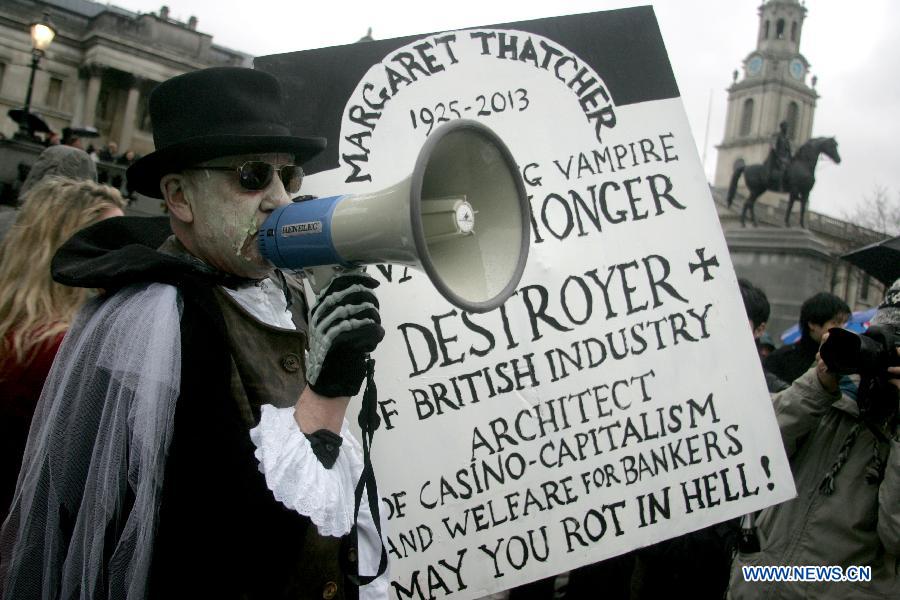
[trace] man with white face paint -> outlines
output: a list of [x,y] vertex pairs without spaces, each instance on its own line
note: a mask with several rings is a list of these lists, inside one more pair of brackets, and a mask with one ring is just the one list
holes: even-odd
[[69,241],[54,258],[54,278],[66,284],[107,290],[84,310],[63,343],[39,403],[11,513],[0,538],[0,580],[4,597],[215,598],[387,598],[388,573],[370,463],[344,418],[350,398],[371,382],[372,364],[368,357],[383,337],[374,280],[361,272],[335,278],[307,312],[303,291],[294,278],[277,272],[260,254],[256,233],[269,214],[299,192],[304,164],[326,145],[322,138],[292,136],[282,119],[280,86],[272,76],[248,68],[214,68],[179,76],[160,85],[149,98],[156,150],[128,168],[128,183],[140,193],[165,200],[169,219],[124,218],[111,225],[89,228]]

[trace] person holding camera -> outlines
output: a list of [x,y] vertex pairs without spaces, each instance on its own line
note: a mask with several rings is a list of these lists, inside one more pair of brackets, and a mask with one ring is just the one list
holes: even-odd
[[785,345],[769,354],[763,362],[764,369],[788,385],[806,372],[814,362],[824,333],[835,327],[844,327],[851,313],[849,306],[841,299],[835,295],[827,292],[820,292],[805,300],[801,307],[799,322],[801,337],[796,343]]
[[[756,521],[757,551],[739,551],[732,565],[729,597],[735,600],[762,598],[900,598],[900,448],[898,413],[900,409],[900,355],[896,346],[900,340],[900,278],[891,287],[873,319],[871,329],[862,337],[836,328],[826,335],[814,366],[783,391],[773,397],[774,408],[794,476],[798,497],[762,511]],[[853,565],[871,567],[871,581],[746,581],[741,567],[754,566],[838,566],[846,570]],[[852,372],[859,374],[860,382],[856,400],[840,393],[839,376]]]
[[124,218],[105,221],[76,234],[53,258],[53,278],[64,284],[106,290],[81,311],[64,339],[37,407],[10,516],[0,538],[0,584],[5,598],[214,598],[218,599],[387,598],[388,574],[365,428],[362,447],[349,430],[344,416],[351,396],[373,388],[371,352],[383,338],[375,280],[360,272],[334,278],[307,312],[302,289],[261,257],[256,231],[274,209],[288,204],[301,187],[302,165],[325,147],[325,139],[294,136],[282,119],[282,91],[275,77],[253,69],[221,67],[187,73],[160,84],[149,98],[156,150],[130,166],[127,179],[140,193],[166,201],[168,219]]

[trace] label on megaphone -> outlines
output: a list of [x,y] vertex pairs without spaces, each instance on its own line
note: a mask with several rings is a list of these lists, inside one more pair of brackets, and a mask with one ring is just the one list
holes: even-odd
[[338,265],[349,267],[354,266],[338,254],[333,241],[331,224],[335,208],[345,196],[341,195],[302,201],[281,207],[273,212],[264,223],[259,233],[258,243],[262,256],[278,268],[296,270],[308,267],[327,265]]

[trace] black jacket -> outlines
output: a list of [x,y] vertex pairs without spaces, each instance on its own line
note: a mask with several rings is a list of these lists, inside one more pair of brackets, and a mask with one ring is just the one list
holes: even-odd
[[183,305],[181,324],[182,355],[180,392],[175,411],[173,435],[167,458],[149,587],[152,598],[322,598],[323,587],[338,582],[336,598],[356,597],[357,590],[343,574],[354,570],[350,539],[320,538],[308,518],[292,512],[274,499],[259,468],[245,422],[231,396],[231,356],[224,322],[213,293],[214,285],[234,283],[234,279],[194,262],[155,251],[171,233],[166,219],[126,218],[108,219],[81,232],[61,248],[53,262],[53,277],[61,283],[112,290],[138,282],[160,282],[177,286]]
[[795,343],[777,349],[766,357],[763,367],[788,385],[798,378],[813,365],[820,344],[811,339],[805,337]]

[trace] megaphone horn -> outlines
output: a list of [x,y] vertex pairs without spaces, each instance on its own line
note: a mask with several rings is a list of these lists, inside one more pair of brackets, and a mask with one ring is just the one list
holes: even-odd
[[411,176],[395,185],[373,193],[330,196],[290,204],[274,211],[260,229],[259,242],[262,255],[277,267],[295,270],[324,265],[355,267],[368,264],[392,263],[414,267],[425,272],[435,287],[448,301],[467,312],[485,312],[498,307],[514,292],[524,270],[530,241],[529,207],[523,180],[508,148],[490,128],[472,120],[458,120],[444,124],[432,132],[420,152]]

